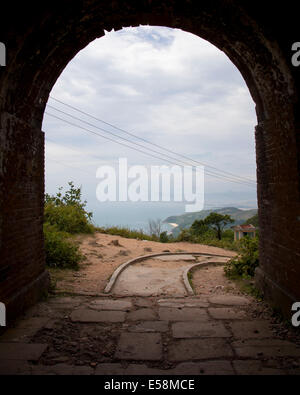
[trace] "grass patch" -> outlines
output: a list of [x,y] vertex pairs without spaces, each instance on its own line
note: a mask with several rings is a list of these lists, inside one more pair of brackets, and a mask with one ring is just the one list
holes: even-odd
[[234,277],[241,277],[245,279],[250,279],[254,277],[255,271],[259,264],[258,238],[252,239],[245,237],[239,242],[239,256],[235,257],[226,263],[224,269],[226,275]]
[[55,268],[67,268],[75,270],[78,270],[79,261],[80,263],[85,257],[79,252],[79,247],[70,236],[68,233],[64,232],[58,231],[56,227],[48,224],[44,224],[44,236],[46,256],[46,263],[48,267]]
[[156,241],[160,241],[158,240],[160,239],[153,235],[154,236],[147,235],[146,233],[141,230],[133,230],[127,227],[120,227],[114,226],[116,227],[99,227],[95,228],[98,232],[111,235],[120,236],[125,238],[141,240]]
[[236,275],[227,275],[226,277],[235,283],[236,285],[242,293],[249,295],[253,297],[259,301],[263,301],[263,296],[257,288],[255,287],[253,279],[248,278],[244,278],[240,276]]
[[190,285],[194,292],[194,288],[192,280],[193,280],[193,273],[190,271],[188,271],[187,276],[188,280]]

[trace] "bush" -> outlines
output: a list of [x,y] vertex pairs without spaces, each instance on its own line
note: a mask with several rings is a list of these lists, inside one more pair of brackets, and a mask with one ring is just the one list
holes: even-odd
[[79,251],[79,247],[68,237],[70,236],[68,233],[59,231],[56,227],[48,224],[44,224],[44,237],[45,243],[46,263],[49,267],[56,268],[66,268],[77,269],[79,262],[84,258]]
[[73,183],[69,182],[69,189],[62,195],[62,188],[59,188],[59,192],[55,196],[45,195],[44,218],[44,233],[45,245],[46,263],[49,267],[56,268],[68,268],[77,269],[79,262],[85,257],[80,253],[79,248],[71,238],[71,234],[82,233],[92,233],[94,228],[90,221],[93,214],[86,211],[86,201],[81,202],[81,188],[75,188]]
[[87,201],[81,202],[81,188],[75,188],[73,183],[69,182],[70,189],[66,191],[64,195],[62,193],[62,187],[60,188],[58,193],[54,196],[46,194],[45,198],[44,217],[44,222],[48,223],[51,225],[55,225],[58,230],[74,234],[77,233],[91,233],[95,230],[93,226],[90,222],[92,215],[92,213],[86,211],[85,206],[86,208]]
[[165,231],[161,233],[159,239],[160,242],[163,243],[167,243],[169,242],[169,238],[166,231]]
[[119,236],[126,238],[133,239],[143,240],[154,241],[158,241],[158,238],[155,236],[151,236],[146,234],[141,230],[131,230],[130,228],[124,227],[120,227],[114,226],[116,227],[111,227],[103,228],[99,227],[95,229],[101,233]]
[[78,205],[55,205],[54,202],[49,202],[45,205],[44,214],[44,221],[51,225],[55,225],[58,230],[63,232],[67,232],[72,234],[81,233],[92,233],[94,228],[92,224],[89,223],[89,221],[84,212]]
[[234,234],[232,230],[226,230],[222,232],[222,239],[218,240],[216,237],[216,233],[213,229],[209,229],[202,233],[200,231],[199,234],[195,233],[195,229],[190,228],[188,229],[183,229],[175,240],[177,242],[187,242],[206,245],[213,246],[230,250],[237,251],[239,247],[239,243],[234,241]]
[[190,230],[191,229],[182,229],[179,235],[178,236],[176,241],[181,242],[194,242],[195,239]]
[[227,239],[217,240],[219,239],[212,239],[210,240],[206,240],[201,243],[210,246],[212,246],[220,248],[227,249],[225,250],[239,251],[239,243],[237,242],[231,241]]
[[246,237],[240,240],[239,245],[240,252],[239,256],[233,259],[226,263],[224,270],[225,270],[225,274],[229,277],[237,277],[250,278],[254,276],[256,267],[258,267],[259,263],[258,238],[253,239]]
[[232,229],[228,229],[222,232],[222,240],[225,240],[233,242],[234,240],[234,231]]

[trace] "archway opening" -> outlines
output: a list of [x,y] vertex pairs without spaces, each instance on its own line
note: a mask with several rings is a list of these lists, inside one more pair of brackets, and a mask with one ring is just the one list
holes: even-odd
[[[3,129],[1,152],[4,163],[2,170],[0,203],[2,212],[1,229],[1,259],[3,263],[1,297],[10,307],[12,315],[21,312],[22,308],[38,298],[47,283],[42,236],[44,177],[43,137],[41,127],[45,106],[54,83],[68,63],[79,51],[96,38],[103,36],[104,30],[119,29],[125,26],[144,24],[159,25],[183,29],[207,40],[226,53],[242,74],[256,104],[258,123],[256,134],[258,182],[258,200],[262,233],[261,246],[261,269],[258,274],[258,280],[267,297],[289,314],[291,302],[297,300],[299,293],[297,281],[299,249],[297,232],[291,233],[289,229],[299,229],[299,161],[298,126],[296,113],[297,95],[297,82],[286,55],[289,45],[286,34],[282,42],[275,27],[271,28],[263,24],[264,16],[235,2],[216,1],[199,5],[191,1],[183,7],[176,3],[166,7],[152,2],[139,4],[128,2],[125,8],[120,8],[117,1],[103,7],[101,2],[91,1],[86,6],[79,5],[61,14],[61,7],[42,5],[37,9],[33,20],[29,8],[23,8],[22,23],[5,24],[3,36],[10,50],[7,67],[1,75],[1,125]],[[11,20],[16,20],[12,11]]]
[[[218,243],[214,232],[208,231],[198,236],[198,244],[210,243],[220,247],[225,246],[234,248],[234,237],[229,225],[238,225],[257,214],[254,139],[255,111],[248,89],[238,70],[222,52],[197,36],[180,30],[161,27],[141,26],[106,33],[104,37],[96,40],[78,54],[66,68],[52,90],[45,112],[43,130],[46,134],[46,193],[56,193],[59,186],[65,186],[70,181],[82,186],[83,197],[88,203],[88,211],[92,211],[94,224],[116,234],[119,228],[128,228],[147,235],[152,236],[148,221],[156,223],[157,242],[162,232],[167,231],[167,242],[181,241],[179,236],[183,229],[190,229],[195,220],[207,217],[212,211],[233,216],[234,223],[227,224],[224,244]],[[195,200],[192,214],[185,213],[187,205],[187,191],[182,191],[181,199],[176,198],[175,176],[166,179],[162,177],[157,201],[152,201],[154,184],[151,180],[151,170],[152,166],[179,167],[179,173],[185,167],[204,166],[203,207],[197,208]],[[88,258],[88,265],[92,262],[91,273],[95,264],[102,266],[103,276],[110,277],[116,266],[145,253],[140,247],[131,244],[122,250],[111,251],[97,250],[97,243],[85,244],[86,252],[94,255]],[[120,199],[120,182],[124,184],[122,177],[135,165],[143,166],[147,177],[147,196],[139,190],[131,201],[130,190],[130,179],[126,180],[127,187],[126,198]],[[110,193],[104,193],[104,199],[114,200],[107,202],[96,193],[101,177],[97,177],[97,169],[101,166],[112,166],[116,171],[117,184],[116,195],[111,199]],[[105,277],[100,279],[101,271],[98,267],[94,280],[98,290],[100,280],[104,290]],[[163,182],[170,182],[167,199],[162,196]],[[126,173],[120,174],[119,164],[126,159]],[[178,266],[177,275],[180,280],[182,268]],[[104,267],[104,263],[111,266],[109,272]],[[102,245],[108,242],[99,239],[98,244]],[[78,292],[84,285],[78,281]],[[157,272],[157,278],[166,277]],[[161,250],[169,249],[169,244]],[[149,289],[151,283],[144,285]],[[99,259],[105,253],[105,258]]]

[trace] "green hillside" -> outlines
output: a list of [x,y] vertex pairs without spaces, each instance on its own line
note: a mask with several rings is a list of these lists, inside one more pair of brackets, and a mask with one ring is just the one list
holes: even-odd
[[167,223],[171,223],[178,224],[178,228],[173,228],[173,233],[178,233],[180,229],[188,228],[192,225],[195,220],[203,219],[207,217],[210,213],[215,212],[224,215],[226,214],[231,216],[235,220],[234,224],[229,226],[239,225],[245,223],[249,218],[254,217],[257,213],[257,209],[243,210],[237,208],[231,207],[218,209],[210,210],[204,210],[199,212],[189,213],[184,214],[177,216],[171,216],[167,218],[162,222]]

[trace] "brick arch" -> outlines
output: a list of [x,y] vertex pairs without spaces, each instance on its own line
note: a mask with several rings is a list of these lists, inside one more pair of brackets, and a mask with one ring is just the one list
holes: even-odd
[[44,177],[44,138],[41,128],[44,111],[50,91],[59,76],[70,60],[90,42],[104,34],[104,30],[147,24],[179,28],[207,40],[226,53],[243,75],[255,103],[258,121],[256,129],[256,140],[259,214],[261,231],[261,267],[257,274],[257,282],[268,298],[287,313],[290,309],[290,302],[300,298],[300,288],[297,283],[300,277],[299,180],[299,116],[297,112],[299,87],[299,77],[290,65],[287,46],[292,38],[292,31],[282,35],[275,22],[269,20],[263,10],[253,8],[253,2],[246,2],[242,8],[236,0],[213,0],[208,2],[167,0],[163,1],[153,0],[130,1],[114,0],[109,3],[97,0],[83,1],[54,0],[37,5],[30,1],[20,7],[16,16],[13,0],[0,31],[0,38],[7,46],[7,66],[0,70],[1,141],[0,154],[0,206],[1,210],[0,229],[0,300],[8,304],[8,314],[13,316],[37,299],[48,283],[48,276],[45,270],[42,232]]

